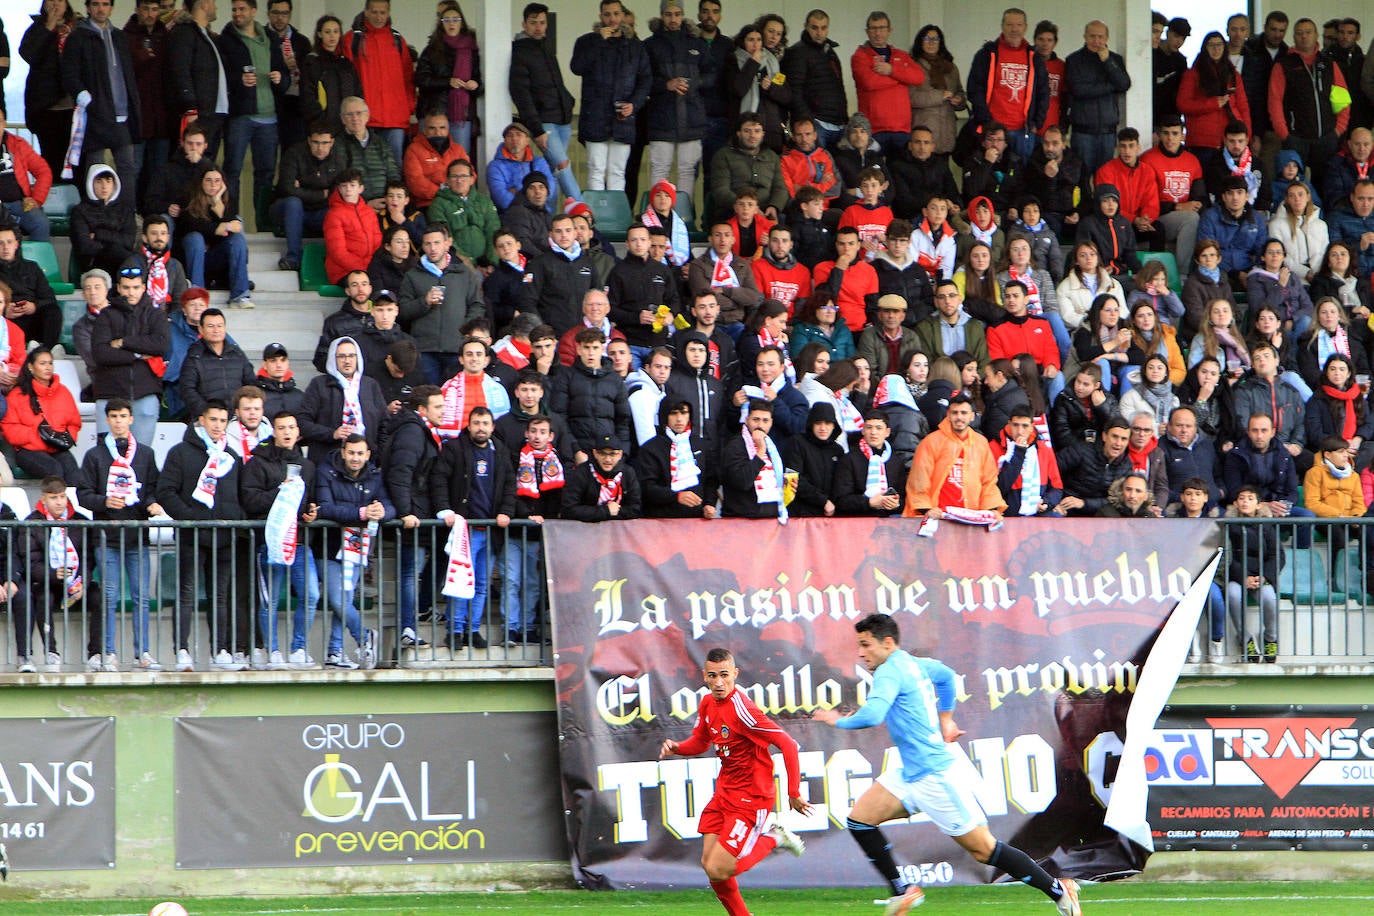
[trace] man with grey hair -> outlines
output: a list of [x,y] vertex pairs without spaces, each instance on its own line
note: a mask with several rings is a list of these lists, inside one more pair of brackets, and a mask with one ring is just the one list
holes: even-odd
[[1072,147],[1084,164],[1087,174],[1094,174],[1098,168],[1112,158],[1120,116],[1119,98],[1132,86],[1122,55],[1108,48],[1109,30],[1102,20],[1092,20],[1085,25],[1083,47],[1068,55],[1065,61],[1065,78],[1072,101],[1068,119],[1072,127]]
[[361,97],[349,96],[340,102],[340,115],[343,125],[343,132],[337,141],[347,157],[348,167],[358,169],[363,175],[363,196],[369,206],[380,213],[385,209],[385,194],[387,182],[402,182],[402,174],[385,136],[380,132],[367,126],[370,112],[368,105]]
[[95,318],[109,303],[109,293],[112,286],[112,279],[109,273],[98,267],[85,272],[80,278],[80,289],[86,305],[86,310],[73,326],[72,335],[76,351],[87,366],[92,365],[91,339]]

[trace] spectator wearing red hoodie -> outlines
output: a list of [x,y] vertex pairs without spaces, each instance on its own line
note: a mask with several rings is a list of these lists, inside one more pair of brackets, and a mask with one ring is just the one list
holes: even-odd
[[402,162],[405,152],[405,133],[416,106],[416,95],[414,81],[414,57],[411,49],[399,32],[391,27],[391,0],[367,0],[364,12],[364,21],[344,40],[344,53],[356,70],[369,106],[370,117],[367,126],[379,132],[386,140],[396,162]]
[[326,276],[332,282],[342,285],[342,279],[352,270],[366,270],[374,255],[381,245],[381,230],[376,214],[362,198],[362,174],[354,168],[342,172],[329,200],[329,209],[322,228],[326,246]]
[[973,107],[973,120],[978,126],[994,121],[1005,125],[1009,144],[1022,160],[1028,159],[1034,150],[1038,133],[1047,122],[1050,87],[1044,61],[1025,40],[1027,25],[1025,12],[1012,7],[1004,12],[1001,22],[1001,34],[996,40],[985,43],[975,55],[969,71],[967,95]]
[[891,28],[889,16],[880,10],[869,14],[866,24],[867,42],[859,46],[851,57],[851,68],[856,88],[858,109],[868,117],[873,127],[872,136],[882,148],[885,156],[891,157],[904,148],[911,129],[911,109],[908,87],[923,85],[926,72],[905,52],[890,44]]
[[1157,176],[1150,166],[1142,163],[1139,133],[1135,128],[1126,127],[1117,132],[1116,156],[1098,169],[1094,176],[1094,185],[1110,184],[1117,189],[1119,202],[1119,214],[1131,223],[1136,233],[1149,233],[1160,214],[1160,202]]

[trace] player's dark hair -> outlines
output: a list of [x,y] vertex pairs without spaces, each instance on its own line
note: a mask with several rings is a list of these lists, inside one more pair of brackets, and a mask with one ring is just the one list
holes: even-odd
[[706,658],[706,663],[718,663],[733,660],[733,655],[729,649],[722,647],[714,647],[708,651]]
[[879,613],[873,613],[861,619],[855,623],[855,632],[861,634],[866,633],[880,641],[890,637],[900,645],[900,632],[899,625],[893,617],[887,614]]

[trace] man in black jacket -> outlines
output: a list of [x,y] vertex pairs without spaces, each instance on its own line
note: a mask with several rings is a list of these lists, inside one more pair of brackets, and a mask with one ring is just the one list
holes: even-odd
[[[30,614],[30,602],[24,574],[23,532],[8,523],[19,520],[7,502],[0,504],[0,531],[0,589],[0,602],[12,617],[15,635],[15,646],[19,673],[34,673],[39,669],[30,655],[30,639],[35,623]],[[50,626],[45,631],[38,650],[44,653],[45,671],[55,673],[61,670],[61,658],[57,648],[55,633]]]
[[287,243],[286,253],[278,263],[278,268],[295,271],[299,269],[303,250],[303,238],[307,232],[313,237],[321,237],[330,193],[339,175],[347,166],[347,159],[342,150],[336,148],[334,131],[328,124],[321,122],[311,126],[307,139],[285,150],[282,155],[276,188],[277,199],[270,209],[271,219],[285,229]]
[[59,341],[62,325],[62,314],[48,280],[36,262],[22,258],[19,230],[13,224],[0,224],[0,280],[10,287],[10,303],[5,315],[23,330],[27,340],[36,341],[50,349]]
[[713,460],[718,457],[726,410],[727,386],[712,370],[708,338],[698,330],[687,330],[674,336],[676,351],[673,369],[666,386],[665,402],[687,402],[691,408],[693,434],[703,441]]
[[399,643],[402,649],[422,647],[428,644],[417,632],[417,579],[423,579],[418,588],[424,607],[429,608],[432,598],[431,577],[424,572],[430,567],[426,557],[433,553],[432,531],[418,532],[421,521],[435,517],[434,504],[429,486],[430,473],[439,456],[442,443],[438,428],[442,421],[445,396],[436,385],[419,385],[412,391],[409,402],[396,417],[381,462],[384,478],[398,518],[406,530],[401,536],[400,552]]
[[[493,438],[494,420],[491,410],[476,406],[470,413],[467,427],[458,437],[447,441],[431,470],[429,487],[435,513],[451,528],[456,524],[467,524],[469,519],[495,519],[497,528],[507,528],[515,508],[514,465],[505,446]],[[491,532],[488,527],[470,528],[470,555],[475,589],[471,598],[450,598],[448,646],[451,650],[461,648],[486,649],[489,643],[481,631],[489,587]],[[446,565],[454,558],[443,558]]]
[[565,86],[554,43],[548,38],[548,7],[542,3],[528,3],[522,12],[523,30],[512,43],[508,85],[520,120],[528,127],[534,142],[544,153],[565,196],[581,201],[582,194],[571,168],[568,155],[574,99]]
[[216,158],[229,113],[229,82],[208,27],[217,15],[216,0],[183,0],[186,11],[191,18],[172,29],[168,39],[169,106],[181,116],[193,118],[205,132],[209,159]]
[[892,210],[897,217],[919,222],[922,210],[931,197],[941,197],[959,206],[962,199],[945,156],[935,156],[933,134],[928,127],[918,126],[913,129],[906,147],[888,159],[888,170],[892,178],[893,190]]
[[179,384],[180,393],[190,416],[199,416],[205,402],[213,399],[231,403],[235,392],[242,386],[254,384],[255,374],[250,361],[239,347],[227,339],[227,319],[222,311],[211,307],[202,314],[200,322],[201,338],[190,347],[183,363]]
[[624,462],[624,441],[610,436],[603,436],[589,444],[591,459],[580,464],[569,473],[562,500],[562,518],[591,523],[619,520],[629,520],[641,517],[642,495],[636,471]]
[[284,411],[296,414],[303,404],[304,391],[297,386],[291,369],[289,355],[284,345],[278,342],[272,342],[263,349],[262,364],[255,375],[254,384],[265,392],[264,415],[270,418]]
[[140,189],[139,209],[145,217],[162,216],[170,221],[176,218],[187,201],[191,188],[198,187],[204,173],[217,165],[209,153],[207,131],[197,121],[186,125],[180,146],[169,161],[162,163],[152,176],[147,187]]
[[[610,317],[624,334],[632,349],[641,359],[646,359],[649,350],[667,343],[669,335],[674,329],[674,320],[681,311],[677,287],[672,271],[668,266],[649,257],[649,233],[647,228],[637,222],[630,226],[626,234],[627,254],[610,272],[608,295],[610,303]],[[662,306],[668,307],[667,315],[660,312]]]
[[346,297],[338,310],[325,318],[312,361],[317,371],[325,372],[328,365],[328,352],[333,342],[343,337],[359,338],[372,323],[371,316],[373,287],[365,270],[352,270],[345,275],[343,283]]
[[[78,501],[98,521],[144,521],[164,512],[154,497],[158,481],[158,469],[151,443],[139,443],[131,433],[133,414],[131,403],[123,398],[112,398],[106,402],[104,412],[109,432],[100,434],[94,447],[86,451],[76,485]],[[163,667],[154,656],[149,634],[148,606],[149,574],[146,529],[122,529],[99,533],[101,583],[103,594],[104,630],[112,653],[120,594],[126,582],[134,607],[132,630],[134,661],[132,670],[157,671]]]
[[311,380],[306,392],[299,416],[302,439],[311,449],[312,460],[322,465],[326,454],[335,450],[352,435],[361,434],[368,440],[370,446],[377,441],[387,414],[385,402],[378,382],[364,374],[364,360],[357,342],[352,337],[344,337],[332,342],[328,352],[328,372]]
[[91,348],[93,363],[90,368],[92,390],[97,402],[97,432],[104,432],[105,401],[116,397],[128,400],[133,406],[133,433],[136,440],[147,443],[154,442],[163,386],[157,366],[170,349],[171,341],[170,325],[165,315],[148,301],[142,275],[128,267],[121,270],[117,283],[117,293],[96,317],[91,333]]
[[1061,477],[1064,482],[1064,495],[1057,507],[1059,511],[1071,516],[1094,517],[1107,503],[1108,490],[1112,482],[1131,471],[1131,462],[1127,449],[1130,440],[1129,425],[1126,420],[1118,417],[1110,421],[1098,442],[1077,442],[1057,453]]
[[109,148],[128,200],[135,200],[139,168],[135,146],[142,141],[141,103],[129,45],[122,31],[110,21],[114,2],[87,0],[87,19],[79,20],[67,38],[61,54],[62,89],[79,104],[84,100],[86,119],[77,184],[84,187],[86,173],[92,164],[103,162],[102,152]]
[[583,328],[575,337],[578,355],[574,365],[554,379],[549,401],[550,411],[567,420],[570,432],[577,444],[579,462],[585,461],[593,443],[610,437],[622,442],[629,442],[631,421],[626,389],[620,376],[604,365],[605,337],[598,328]]
[[551,384],[540,372],[531,365],[518,373],[510,411],[496,420],[495,435],[512,453],[518,452],[528,441],[527,428],[536,416],[545,416],[549,419],[551,440],[565,466],[570,467],[574,464],[577,444],[567,430],[566,424],[561,418],[551,414],[545,408],[546,393]]
[[144,216],[140,243],[121,267],[138,269],[146,280],[148,297],[154,306],[169,314],[175,310],[172,303],[181,303],[183,294],[190,288],[183,265],[170,252],[171,237],[169,221],[165,215],[158,213]]
[[829,15],[821,10],[813,10],[806,20],[804,34],[784,53],[782,72],[792,89],[792,117],[812,119],[822,146],[831,150],[841,138],[842,130],[850,115],[843,81],[844,69],[835,51],[838,43],[828,38]]
[[[233,672],[247,667],[246,653],[233,653],[235,642],[241,644],[252,639],[248,594],[233,595],[235,589],[251,592],[246,582],[235,582],[233,548],[236,542],[234,529],[189,527],[177,530],[177,552],[179,579],[174,635],[177,652],[175,671],[194,671],[193,629],[198,590],[203,590],[211,604],[212,668]],[[176,520],[209,521],[239,520],[245,517],[239,499],[240,460],[228,446],[227,429],[230,412],[224,401],[208,401],[195,424],[188,428],[182,441],[171,449],[157,482],[156,501]]]
[[720,465],[723,515],[727,517],[754,518],[777,518],[781,523],[786,523],[787,513],[784,503],[783,469],[779,452],[769,436],[773,423],[773,402],[752,399],[749,403],[743,433],[727,438],[721,453]]
[[575,225],[571,217],[560,215],[552,220],[550,232],[551,251],[531,256],[529,266],[534,278],[538,314],[561,335],[578,323],[584,296],[592,289],[600,290],[606,287],[610,268],[601,269],[588,251],[577,246]]
[[665,397],[659,406],[659,433],[640,447],[634,459],[642,494],[644,516],[650,518],[715,518],[718,487],[717,454],[700,435],[693,422],[692,404],[688,400]]
[[854,446],[837,461],[831,493],[837,516],[894,517],[902,514],[908,468],[889,441],[890,427],[887,415],[881,408],[872,408],[864,413],[862,437],[858,446]]
[[[294,509],[297,522],[293,538],[294,552],[289,563],[272,561],[277,552],[264,542],[256,559],[256,573],[267,598],[258,607],[257,622],[268,656],[266,670],[307,670],[317,667],[307,650],[308,636],[320,598],[319,576],[314,554],[305,536],[305,525],[316,521],[317,509],[313,494],[316,478],[316,467],[301,451],[298,419],[294,414],[283,410],[272,416],[272,438],[258,444],[242,471],[239,496],[247,518],[267,519],[279,500],[295,500],[294,507],[288,504],[283,513]],[[297,604],[292,614],[290,652],[282,653],[278,643],[277,609],[283,587],[288,586],[288,602],[293,595]],[[281,487],[288,477],[302,480],[300,493],[291,493]],[[281,546],[281,559],[285,559],[289,550],[284,542]]]
[[1067,117],[1073,129],[1073,147],[1090,175],[1112,158],[1120,116],[1117,99],[1132,86],[1122,55],[1108,49],[1108,26],[1100,20],[1092,20],[1085,26],[1083,47],[1067,56],[1064,75],[1071,101]]

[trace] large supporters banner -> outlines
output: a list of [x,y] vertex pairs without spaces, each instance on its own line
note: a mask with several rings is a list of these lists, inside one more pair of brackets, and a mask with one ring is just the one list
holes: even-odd
[[[1220,534],[1214,525],[1192,521],[1018,520],[995,532],[944,522],[934,538],[917,537],[918,524],[902,520],[794,519],[787,525],[745,520],[546,524],[546,541],[558,663],[558,707],[564,799],[575,874],[588,887],[700,886],[698,814],[710,798],[718,764],[715,756],[657,759],[664,738],[685,739],[696,719],[706,652],[717,645],[732,649],[741,669],[739,686],[800,743],[804,796],[816,807],[810,817],[782,810],[778,816],[809,843],[804,858],[774,857],[749,874],[752,883],[780,887],[870,885],[879,881],[842,826],[854,801],[885,768],[898,762],[885,728],[842,732],[810,721],[815,708],[853,709],[862,703],[871,678],[857,658],[854,622],[872,611],[892,614],[901,626],[903,649],[940,659],[960,675],[956,720],[967,733],[954,750],[969,774],[995,833],[1075,878],[1130,874],[1143,866],[1150,834],[1141,821],[1138,846],[1103,824],[1127,738],[1126,717],[1149,662],[1160,686],[1136,743],[1144,741],[1182,663],[1207,583],[1192,591],[1187,633],[1157,640],[1171,652],[1150,655],[1166,620],[1200,575],[1209,576]],[[991,874],[919,815],[890,826],[889,836],[911,879],[925,884],[986,882]],[[1144,773],[1138,769],[1140,815],[1144,810]]]
[[1145,758],[1149,784],[1149,818],[1156,848],[1173,850],[1368,850],[1374,838],[1374,714],[1366,707],[1255,707],[1172,707],[1160,717]]
[[107,717],[0,719],[0,843],[5,846],[10,870],[21,871],[113,868],[115,864],[115,811],[116,758],[115,719]]
[[566,853],[562,838],[550,830],[559,803],[552,714],[547,711],[359,716],[177,718],[174,727],[177,868],[205,868],[432,863],[477,863],[556,860]]

